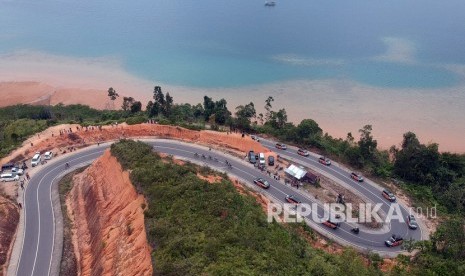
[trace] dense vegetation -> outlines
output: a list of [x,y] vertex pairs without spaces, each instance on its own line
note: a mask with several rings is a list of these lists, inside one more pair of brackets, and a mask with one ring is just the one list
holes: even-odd
[[[285,108],[274,112],[272,104],[274,100],[271,96],[265,100],[264,113],[257,113],[253,102],[236,107],[234,114],[228,109],[226,99],[214,100],[208,96],[204,97],[203,102],[195,105],[179,103],[175,104],[172,95],[162,93],[161,87],[155,86],[153,93],[153,100],[148,103],[145,110],[141,111],[142,103],[130,97],[124,97],[121,110],[97,110],[81,105],[32,106],[20,105],[0,108],[0,158],[7,154],[29,136],[50,126],[58,123],[105,124],[124,121],[130,124],[140,123],[152,117],[160,124],[175,124],[194,129],[201,129],[208,125],[213,129],[221,129],[225,127],[251,133],[258,133],[273,136],[285,142],[316,150],[374,176],[394,179],[398,186],[409,193],[413,198],[416,206],[436,206],[446,220],[431,241],[423,242],[412,246],[418,248],[421,252],[411,265],[416,269],[424,269],[430,273],[440,274],[449,270],[453,273],[463,272],[465,260],[465,249],[461,245],[465,244],[464,216],[465,212],[465,155],[452,153],[439,153],[437,144],[422,144],[413,132],[405,133],[400,147],[393,146],[389,151],[377,149],[377,142],[372,135],[372,128],[369,124],[360,129],[358,139],[350,132],[345,139],[335,138],[324,132],[313,119],[304,119],[297,126],[287,120],[287,114]],[[108,91],[109,100],[114,101],[119,95],[111,87]]]
[[154,249],[152,255],[155,273],[162,275],[343,275],[376,275],[381,273],[373,266],[365,267],[360,258],[351,249],[340,255],[331,255],[310,247],[300,236],[277,223],[268,223],[265,214],[252,196],[239,194],[223,174],[221,181],[211,184],[197,177],[197,173],[214,174],[214,172],[188,164],[183,167],[162,159],[152,151],[151,147],[140,142],[125,140],[113,145],[111,150],[125,169],[131,170],[131,179],[137,189],[145,195],[149,206],[145,213],[145,221],[149,241]]

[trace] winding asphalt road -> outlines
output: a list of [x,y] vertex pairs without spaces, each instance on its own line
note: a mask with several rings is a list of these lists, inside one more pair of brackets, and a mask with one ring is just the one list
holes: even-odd
[[[67,161],[73,170],[98,158],[110,145],[104,144],[97,147],[83,149],[64,157],[58,162],[50,162],[42,167],[31,179],[25,190],[24,207],[25,220],[23,242],[16,274],[20,276],[38,275],[37,276],[51,275],[51,271],[56,271],[56,262],[52,262],[56,228],[51,195],[52,185],[58,181],[64,172],[64,165]],[[284,203],[286,194],[294,194],[304,203],[312,204],[313,200],[294,188],[283,184],[267,176],[246,162],[217,151],[210,151],[206,148],[191,144],[168,140],[154,140],[143,140],[153,146],[156,151],[187,159],[195,160],[216,169],[223,170],[242,179],[276,202]],[[400,235],[405,238],[421,239],[421,229],[414,231],[410,230],[405,223],[394,220],[388,225],[389,232],[361,231],[359,235],[354,234],[349,230],[353,227],[346,223],[342,223],[340,228],[333,230],[321,224],[306,220],[313,229],[332,238],[339,242],[363,250],[375,251],[385,255],[394,255],[402,251],[400,247],[392,248],[385,247],[384,242],[393,233]],[[373,202],[378,203],[383,203],[382,210],[387,212],[391,203],[383,198],[379,189],[374,185],[356,182],[350,179],[348,171],[338,166],[325,166],[318,163],[316,156],[304,157],[296,154],[295,149],[291,148],[286,151],[278,151],[281,156],[291,159],[296,163],[311,167],[315,167],[322,172],[329,174],[350,186]],[[253,185],[253,180],[258,177],[266,178],[272,186],[268,190],[262,190]],[[261,140],[262,144],[270,149],[275,150],[273,141]],[[194,153],[209,155],[212,159],[195,157]],[[405,207],[401,207],[404,218],[408,213]],[[232,164],[232,169],[225,165],[226,159]],[[318,214],[323,215],[323,208],[318,208]]]

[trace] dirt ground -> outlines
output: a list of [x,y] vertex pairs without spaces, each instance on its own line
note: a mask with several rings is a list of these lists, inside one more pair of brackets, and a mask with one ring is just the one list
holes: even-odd
[[246,136],[242,137],[240,133],[205,131],[195,131],[179,127],[144,123],[146,124],[132,125],[122,124],[105,126],[99,127],[95,126],[83,127],[75,124],[71,125],[61,125],[52,127],[26,140],[21,147],[14,151],[7,157],[3,158],[0,162],[2,164],[9,162],[19,162],[31,158],[35,152],[53,151],[55,155],[65,154],[78,148],[86,147],[86,146],[125,138],[144,137],[154,137],[176,139],[200,144],[229,151],[241,157],[250,150],[257,152],[263,152],[267,155],[274,154],[259,143]]

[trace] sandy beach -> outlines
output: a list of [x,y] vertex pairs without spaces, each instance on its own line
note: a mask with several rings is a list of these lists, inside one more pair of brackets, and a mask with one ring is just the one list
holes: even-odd
[[99,109],[109,108],[109,101],[106,94],[108,87],[113,86],[121,96],[131,96],[145,104],[152,96],[153,86],[160,85],[165,93],[170,92],[176,102],[198,103],[203,101],[203,96],[207,95],[215,99],[224,98],[228,101],[228,108],[233,111],[237,105],[254,102],[259,113],[263,111],[264,101],[269,95],[275,98],[273,109],[286,108],[289,120],[297,123],[304,118],[311,118],[318,122],[324,131],[335,137],[345,137],[349,131],[358,138],[358,131],[364,124],[372,124],[374,137],[378,140],[379,146],[386,149],[401,142],[403,133],[410,131],[414,131],[423,143],[434,142],[439,143],[441,151],[465,152],[465,113],[463,109],[465,102],[464,85],[440,89],[398,89],[371,87],[343,79],[334,80],[296,81],[279,82],[263,85],[235,88],[210,88],[206,89],[175,86],[139,78],[127,72],[117,59],[91,59],[60,57],[34,53],[24,52],[14,55],[0,56],[0,94],[3,100],[0,106],[22,103],[41,104],[75,103],[86,104]]

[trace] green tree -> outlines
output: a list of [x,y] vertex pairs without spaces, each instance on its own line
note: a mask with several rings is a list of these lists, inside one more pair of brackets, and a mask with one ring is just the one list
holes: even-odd
[[297,136],[300,140],[296,142],[300,142],[301,141],[306,144],[315,145],[317,140],[321,137],[322,133],[322,129],[319,126],[314,120],[310,119],[305,119],[300,122],[300,123],[296,128]]
[[123,101],[122,106],[123,111],[128,111],[130,110],[132,105],[134,102],[134,98],[130,97],[123,97]]
[[258,120],[261,125],[265,124],[264,123],[264,117],[263,113],[259,113],[258,116]]
[[440,157],[437,144],[431,144],[427,146],[421,144],[414,133],[410,132],[405,134],[402,144],[402,148],[395,153],[394,172],[398,175],[407,180],[428,185],[434,182],[434,178],[440,164],[439,159]]
[[152,101],[149,101],[147,104],[146,108],[146,112],[147,114],[150,118],[155,116],[154,111],[155,113],[154,104]]
[[193,108],[193,114],[196,119],[197,119],[203,116],[204,114],[204,109],[203,107],[200,103],[196,105]]
[[453,218],[448,220],[447,220],[440,225],[435,233],[432,235],[431,240],[434,246],[434,251],[439,252],[448,258],[460,260],[465,260],[465,224],[463,218]]
[[134,101],[131,106],[130,109],[130,110],[132,114],[140,112],[142,107],[142,103],[139,101]]
[[167,118],[168,117],[170,116],[173,105],[173,97],[168,93],[167,92],[165,99],[164,114]]
[[359,130],[360,136],[361,134],[360,139],[358,143],[361,156],[366,160],[373,162],[375,158],[375,154],[377,151],[377,141],[373,139],[373,137],[371,133],[372,129],[372,125],[366,125],[361,129]]
[[271,96],[269,96],[265,101],[265,105],[264,107],[266,111],[265,116],[265,122],[270,121],[272,117],[272,107],[271,103],[274,102],[274,98]]
[[204,107],[204,115],[205,121],[208,121],[211,115],[214,113],[215,109],[215,104],[211,97],[207,97],[209,96],[204,96],[203,109]]
[[236,125],[239,129],[248,130],[251,128],[251,119],[255,117],[256,113],[256,111],[253,103],[251,101],[250,103],[244,106],[244,105],[237,106],[235,116],[236,114]]
[[165,113],[164,110],[166,104],[165,99],[165,97],[160,86],[156,86],[154,87],[153,96],[154,100],[153,107],[152,106],[153,111],[151,112],[154,116],[158,116],[159,114],[163,114]]
[[215,102],[215,122],[220,125],[224,125],[231,115],[231,113],[227,108],[227,102],[225,99],[221,99],[221,100]]
[[276,123],[278,127],[279,128],[283,128],[284,126],[287,122],[287,113],[285,109],[281,109],[277,112],[275,113]]
[[108,96],[110,99],[112,103],[112,107],[114,110],[114,102],[119,95],[114,88],[110,87],[108,90]]

